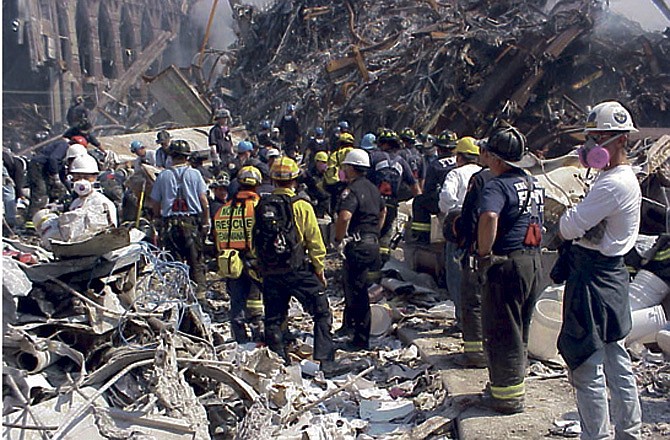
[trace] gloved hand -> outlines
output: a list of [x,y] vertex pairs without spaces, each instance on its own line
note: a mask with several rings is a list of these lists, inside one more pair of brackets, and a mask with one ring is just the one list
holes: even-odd
[[60,199],[68,193],[67,189],[60,179],[58,175],[50,175],[49,178],[50,194],[49,194],[52,199]]
[[488,281],[488,271],[492,265],[492,256],[493,255],[489,254],[484,256],[475,255],[475,268],[479,284],[484,286]]

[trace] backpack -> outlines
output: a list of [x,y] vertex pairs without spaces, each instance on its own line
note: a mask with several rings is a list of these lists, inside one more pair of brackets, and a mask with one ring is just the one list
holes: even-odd
[[373,174],[373,181],[377,186],[382,197],[387,198],[395,198],[398,196],[398,192],[402,178],[402,166],[397,157],[392,158],[387,155],[386,158],[378,162],[375,166]]
[[299,198],[281,194],[269,194],[261,198],[255,209],[255,222],[253,230],[253,244],[256,254],[260,271],[262,275],[287,273],[302,267],[305,260],[305,254],[303,246],[299,239],[293,216],[293,203]]

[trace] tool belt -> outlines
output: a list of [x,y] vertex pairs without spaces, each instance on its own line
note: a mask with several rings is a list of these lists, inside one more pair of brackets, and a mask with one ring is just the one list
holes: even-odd
[[[540,251],[539,248],[530,248],[526,249],[522,249],[513,251],[506,255],[497,255],[493,254],[487,257],[486,256],[487,264],[487,268],[503,263],[510,259],[525,255],[539,255]],[[468,267],[474,271],[481,269],[481,263],[482,259],[473,254],[468,256]]]
[[379,244],[379,238],[376,234],[372,233],[354,233],[351,237],[351,242],[358,244],[358,243],[375,244]]

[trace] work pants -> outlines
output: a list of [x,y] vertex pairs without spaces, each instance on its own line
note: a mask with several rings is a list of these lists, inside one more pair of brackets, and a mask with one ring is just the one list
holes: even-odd
[[163,218],[163,223],[162,244],[175,258],[186,262],[189,267],[189,274],[191,279],[196,285],[196,292],[200,294],[204,294],[206,287],[206,268],[204,260],[203,246],[205,237],[201,230],[200,219],[200,215],[191,215],[187,216],[175,216]]
[[394,226],[398,211],[398,206],[397,201],[386,202],[386,214],[385,221],[380,231],[379,246],[379,251],[382,263],[387,262],[390,258],[391,248],[390,250],[391,243],[394,233]]
[[440,212],[438,204],[439,200],[439,195],[436,191],[415,196],[412,205],[412,222],[411,229],[413,238],[418,242],[423,243],[430,243],[431,219],[431,215],[438,214]]
[[504,262],[492,265],[487,272],[488,281],[484,286],[482,300],[482,320],[492,398],[503,400],[523,398],[525,393],[524,382],[528,337],[530,322],[539,291],[539,283],[541,264],[539,251],[513,251]]
[[612,412],[612,420],[615,426],[615,439],[640,439],[641,417],[641,409],[637,391],[635,375],[632,370],[630,358],[624,346],[624,340],[607,343],[601,348],[595,352],[583,363],[575,369],[570,371],[570,378],[576,392],[577,405],[581,424],[583,440],[611,439],[609,426],[610,416],[607,388],[609,390]]
[[30,203],[27,217],[27,221],[31,222],[33,217],[36,212],[45,207],[49,200],[48,191],[48,176],[46,170],[46,164],[41,163],[31,160],[28,165],[28,180],[30,191]]
[[464,348],[465,353],[483,353],[483,340],[482,319],[481,315],[482,309],[482,300],[481,295],[482,287],[479,283],[477,273],[471,268],[469,264],[464,265],[461,281],[461,301],[460,324],[463,336]]
[[259,314],[259,307],[255,307],[257,302],[262,300],[259,286],[249,275],[246,271],[243,271],[240,277],[236,279],[229,279],[227,282],[227,289],[230,299],[230,313],[231,329],[234,339],[241,344],[249,342],[249,336],[247,332],[247,324],[251,325],[253,340],[259,340],[260,336],[259,322],[262,318],[262,313]]
[[445,280],[450,299],[451,299],[455,306],[456,321],[460,326],[461,316],[461,310],[462,306],[461,301],[462,258],[463,251],[459,249],[457,244],[452,242],[447,241],[445,245]]
[[380,258],[379,245],[373,238],[367,241],[350,242],[345,248],[344,275],[345,308],[344,313],[344,325],[353,331],[353,345],[367,348],[369,345],[371,317],[368,289],[375,279],[379,279],[381,262]]
[[304,310],[311,315],[314,323],[314,348],[313,359],[322,361],[334,359],[334,349],[331,332],[332,316],[328,300],[323,287],[313,272],[306,268],[282,274],[268,275],[263,276],[263,301],[265,312],[265,337],[268,347],[280,355],[287,361],[289,360],[286,350],[282,326],[288,315],[290,298],[295,297],[301,304]]

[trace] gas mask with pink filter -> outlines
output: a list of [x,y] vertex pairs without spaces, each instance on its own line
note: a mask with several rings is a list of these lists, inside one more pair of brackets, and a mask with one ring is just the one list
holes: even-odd
[[601,144],[596,137],[591,136],[587,136],[586,142],[578,150],[578,154],[580,162],[584,167],[598,169],[604,169],[610,162],[610,152],[604,147],[620,137],[624,134],[618,134],[611,137]]

